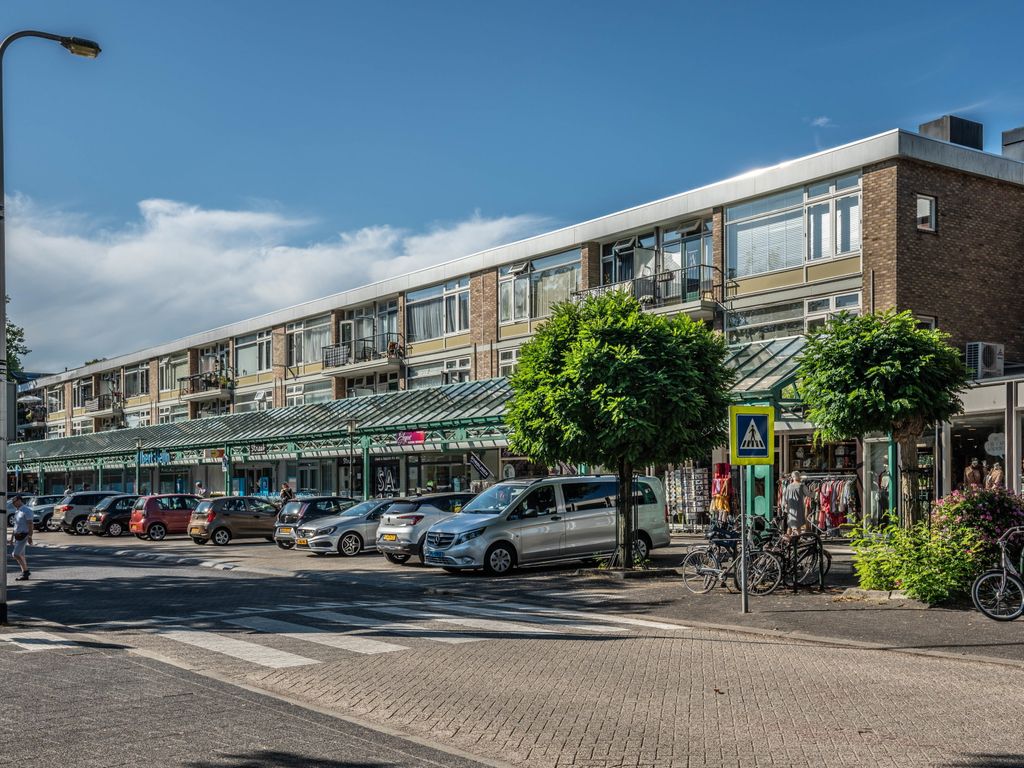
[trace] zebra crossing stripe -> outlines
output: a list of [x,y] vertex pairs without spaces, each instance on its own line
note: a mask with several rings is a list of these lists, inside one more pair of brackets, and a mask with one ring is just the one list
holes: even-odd
[[260,617],[227,620],[228,623],[262,632],[275,634],[291,638],[363,654],[375,654],[405,650],[407,646],[390,643],[344,633],[333,632],[316,627]]
[[12,634],[0,635],[0,641],[10,642],[25,651],[34,652],[49,650],[65,650],[80,647],[78,643],[70,641],[59,635],[39,630],[33,630]]
[[526,622],[557,626],[561,628],[593,633],[617,633],[626,632],[626,628],[602,624],[580,623],[570,623],[573,619],[565,619],[554,616],[541,616],[527,613],[472,606],[466,606],[449,602],[428,599],[427,604],[459,613],[476,614],[483,616],[498,618],[505,618],[514,617]]
[[623,625],[666,630],[689,630],[689,627],[681,625],[609,614],[545,608],[537,606],[514,602],[502,602],[501,606],[540,613],[547,615],[553,615],[593,619]]
[[446,634],[440,634],[432,633],[420,624],[397,622],[387,622],[380,620],[328,610],[302,613],[303,616],[327,622],[378,630],[379,631],[414,636],[422,639],[449,644],[458,644],[478,641],[481,638],[462,635],[456,633]]
[[528,635],[543,634],[554,634],[552,630],[525,623],[478,618],[474,618],[441,613],[420,611],[409,608],[368,607],[365,609],[377,613],[425,619],[460,626],[464,626],[472,629],[510,634],[524,634]]
[[156,635],[175,641],[236,658],[254,664],[275,669],[317,664],[318,661],[269,647],[203,630],[161,628],[154,631]]

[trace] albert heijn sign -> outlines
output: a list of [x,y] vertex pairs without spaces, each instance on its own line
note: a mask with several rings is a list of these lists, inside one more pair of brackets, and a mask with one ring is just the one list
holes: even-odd
[[730,462],[736,465],[774,464],[774,421],[775,415],[773,406],[731,406],[729,410]]

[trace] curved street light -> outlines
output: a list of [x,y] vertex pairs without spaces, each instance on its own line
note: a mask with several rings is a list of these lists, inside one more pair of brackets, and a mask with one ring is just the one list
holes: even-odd
[[[9,428],[7,409],[7,360],[6,327],[7,319],[6,306],[5,199],[4,176],[2,63],[4,54],[9,46],[18,39],[32,37],[55,41],[73,55],[95,59],[102,50],[96,42],[82,38],[60,35],[34,30],[23,30],[7,36],[0,44],[0,331],[0,410],[0,477],[4,485],[1,495],[6,503],[7,487],[7,433]],[[0,516],[0,626],[8,623],[7,587],[7,516],[6,512]]]

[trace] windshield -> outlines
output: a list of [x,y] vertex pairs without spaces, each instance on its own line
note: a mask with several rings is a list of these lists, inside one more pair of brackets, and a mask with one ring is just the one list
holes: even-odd
[[110,506],[113,501],[115,497],[107,497],[98,502],[95,507],[96,511],[105,510]]
[[497,514],[506,509],[528,486],[521,483],[500,483],[482,492],[461,508],[461,514]]

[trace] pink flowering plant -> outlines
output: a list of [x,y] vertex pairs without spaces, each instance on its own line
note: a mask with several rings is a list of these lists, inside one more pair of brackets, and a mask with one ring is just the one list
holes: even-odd
[[994,566],[998,564],[999,550],[996,541],[1009,528],[1024,525],[1024,496],[1001,489],[972,488],[964,491],[956,491],[934,503],[932,511],[932,527],[943,529],[955,526],[965,526],[977,532],[980,537],[984,564]]

